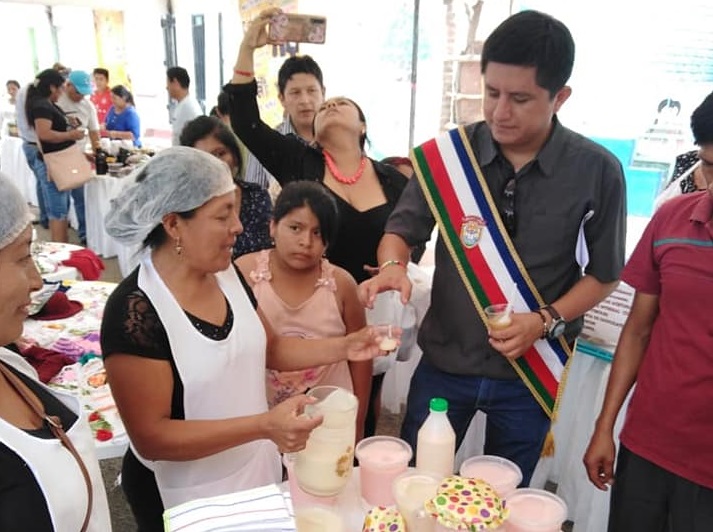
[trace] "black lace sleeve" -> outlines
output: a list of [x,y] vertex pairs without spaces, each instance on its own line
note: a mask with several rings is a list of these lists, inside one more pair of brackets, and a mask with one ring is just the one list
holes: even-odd
[[101,328],[101,344],[103,356],[108,357],[115,353],[122,353],[163,360],[171,360],[172,356],[166,331],[158,316],[156,310],[148,298],[138,286],[138,268],[123,280],[110,296],[105,307]]

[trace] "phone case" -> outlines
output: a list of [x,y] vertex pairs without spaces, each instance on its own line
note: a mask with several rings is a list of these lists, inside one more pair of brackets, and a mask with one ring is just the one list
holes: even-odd
[[326,37],[326,17],[322,16],[307,15],[287,13],[280,13],[271,19],[269,30],[269,37],[271,41],[282,42],[298,42],[316,44],[324,44]]

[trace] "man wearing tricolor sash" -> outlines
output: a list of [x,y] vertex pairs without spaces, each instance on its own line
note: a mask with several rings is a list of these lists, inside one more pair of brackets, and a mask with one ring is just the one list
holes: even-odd
[[[528,485],[556,411],[573,345],[582,325],[582,315],[614,290],[624,261],[625,219],[624,181],[620,162],[604,148],[562,126],[555,115],[572,92],[566,84],[573,68],[574,42],[566,26],[543,12],[526,11],[508,18],[485,41],[481,57],[484,90],[483,111],[485,120],[447,133],[420,146],[412,152],[418,178],[410,181],[390,218],[378,251],[379,273],[359,288],[364,303],[370,307],[377,293],[394,288],[408,301],[411,288],[404,268],[411,248],[428,240],[435,224],[439,225],[431,303],[417,336],[423,355],[411,382],[401,436],[415,448],[418,430],[428,414],[429,399],[440,396],[449,400],[448,414],[460,444],[477,409],[487,413],[485,453],[503,456],[517,463],[523,471],[523,485]],[[508,302],[513,310],[509,323],[495,331],[486,325],[485,307]]]

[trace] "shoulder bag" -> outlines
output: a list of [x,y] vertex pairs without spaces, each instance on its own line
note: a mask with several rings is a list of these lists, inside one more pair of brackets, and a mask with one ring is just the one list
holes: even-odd
[[63,191],[75,189],[81,186],[93,177],[93,171],[91,165],[85,156],[79,144],[74,142],[71,146],[59,151],[42,154],[50,180],[55,183],[58,190]]

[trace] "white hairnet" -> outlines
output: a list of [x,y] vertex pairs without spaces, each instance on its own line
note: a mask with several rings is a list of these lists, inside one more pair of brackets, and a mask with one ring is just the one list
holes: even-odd
[[0,173],[0,250],[13,242],[32,221],[32,217],[25,199],[15,185],[9,179],[6,175]]
[[105,219],[106,232],[114,238],[124,243],[131,244],[141,243],[161,222],[163,217],[168,214],[188,211],[202,206],[212,198],[223,195],[236,189],[229,168],[225,163],[212,155],[193,148],[177,146],[162,151],[151,159],[148,163],[132,176],[135,182],[122,191],[119,196],[111,201],[111,208]]

